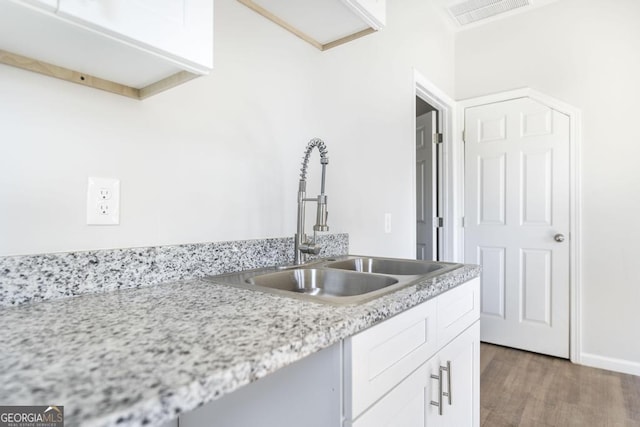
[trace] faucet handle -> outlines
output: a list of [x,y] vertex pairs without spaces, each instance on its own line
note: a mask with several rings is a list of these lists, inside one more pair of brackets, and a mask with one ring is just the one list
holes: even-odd
[[324,232],[329,231],[329,227],[330,226],[326,225],[317,224],[313,226],[313,230],[316,231]]
[[309,254],[317,255],[321,252],[322,246],[318,245],[315,243],[311,243],[307,242],[307,243],[301,245],[299,249],[302,253]]

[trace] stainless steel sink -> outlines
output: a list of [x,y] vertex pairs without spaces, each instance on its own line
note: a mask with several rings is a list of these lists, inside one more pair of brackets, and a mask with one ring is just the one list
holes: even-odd
[[280,268],[273,267],[214,276],[206,276],[205,280],[221,284],[302,299],[339,305],[359,304],[400,289],[428,278],[443,274],[463,265],[450,263],[356,256],[346,256],[339,259],[331,259],[316,261],[300,266]]
[[324,266],[330,268],[348,270],[370,273],[375,273],[395,275],[419,275],[428,274],[446,267],[446,264],[432,261],[422,261],[375,258],[355,258],[342,261],[328,263]]
[[251,284],[268,288],[313,295],[325,295],[333,297],[350,296],[365,294],[398,283],[398,280],[388,276],[373,275],[338,270],[311,268],[303,268],[256,276],[246,280]]

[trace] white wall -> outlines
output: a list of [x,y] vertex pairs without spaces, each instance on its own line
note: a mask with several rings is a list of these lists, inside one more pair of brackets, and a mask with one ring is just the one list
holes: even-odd
[[[352,253],[415,258],[415,124],[414,67],[443,91],[453,95],[454,39],[432,9],[429,1],[387,1],[387,26],[381,33],[359,39],[346,49],[337,49],[324,52],[318,79],[326,82],[317,104],[322,130],[330,144],[332,167],[339,168],[339,172],[331,171],[331,197],[333,222],[349,226],[343,230],[350,233],[350,248]],[[392,213],[392,233],[384,234],[384,213]]]
[[[429,7],[419,0],[388,1],[388,26],[383,31],[326,52],[320,52],[233,0],[215,0],[215,68],[212,74],[140,102],[0,65],[0,256],[6,255],[286,236],[294,234],[297,182],[301,156],[307,141],[315,135],[326,140],[329,149],[328,188],[331,232],[350,232],[352,252],[413,257],[413,146],[413,66],[447,92],[453,93],[454,40]],[[121,226],[99,227],[85,225],[86,181],[88,176],[109,176],[121,179]],[[394,214],[393,233],[383,234],[384,212]],[[317,168],[312,168],[309,195],[317,194]],[[315,152],[312,161],[319,162]]]
[[460,33],[456,41],[456,98],[461,99],[523,87],[530,87],[557,98],[581,109],[583,114],[582,168],[583,224],[583,294],[582,339],[586,362],[640,373],[640,340],[637,328],[640,323],[640,290],[637,265],[640,258],[640,228],[637,216],[640,211],[640,167],[640,132],[637,128],[640,66],[640,3],[636,0],[563,0],[554,4],[485,26]]

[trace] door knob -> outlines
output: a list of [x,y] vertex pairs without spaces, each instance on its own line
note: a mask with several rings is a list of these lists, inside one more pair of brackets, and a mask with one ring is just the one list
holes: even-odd
[[559,233],[554,236],[554,240],[558,242],[563,242],[565,240],[565,236],[564,235]]

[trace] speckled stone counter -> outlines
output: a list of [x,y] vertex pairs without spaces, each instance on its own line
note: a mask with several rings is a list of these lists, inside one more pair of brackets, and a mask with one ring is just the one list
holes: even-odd
[[[0,257],[0,306],[13,306],[21,304],[124,289],[135,288],[200,277],[276,265],[282,265],[293,262],[294,248],[293,238],[289,237],[162,246],[14,256]],[[320,234],[318,241],[322,247],[320,257],[343,255],[348,252],[348,234]]]
[[156,425],[237,389],[270,373],[477,276],[480,267],[465,266],[441,276],[421,282],[362,305],[337,307],[194,280],[3,308],[0,312],[0,405],[54,404],[65,406],[65,426],[123,426]]

